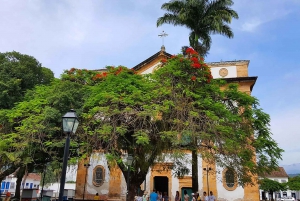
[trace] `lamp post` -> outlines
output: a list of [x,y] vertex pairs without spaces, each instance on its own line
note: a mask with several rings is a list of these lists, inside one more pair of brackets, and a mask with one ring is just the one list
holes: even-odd
[[209,195],[209,184],[208,175],[209,171],[213,170],[211,168],[207,166],[207,168],[203,168],[204,171],[206,171],[207,177],[207,191],[208,189],[207,195]]
[[71,109],[70,111],[65,114],[62,118],[63,124],[63,132],[67,134],[67,136],[64,151],[63,164],[61,177],[60,186],[59,197],[59,201],[63,201],[63,198],[64,188],[66,177],[66,173],[68,160],[70,141],[70,136],[73,132],[74,135],[76,131],[79,124],[79,123],[75,110]]
[[86,187],[87,177],[88,169],[90,166],[90,164],[84,164],[84,166],[86,169],[85,181],[84,186],[83,197],[83,201],[85,198],[85,193]]
[[130,184],[130,166],[132,165],[133,159],[132,155],[129,154],[127,157],[127,167],[128,165],[127,173],[128,171],[127,179],[128,177],[127,182],[127,201],[129,201],[129,195],[128,197],[130,186],[129,188]]

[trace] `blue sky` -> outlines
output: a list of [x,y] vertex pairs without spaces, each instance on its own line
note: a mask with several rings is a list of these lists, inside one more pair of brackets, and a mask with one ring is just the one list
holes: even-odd
[[[167,53],[175,54],[180,52],[181,47],[188,44],[188,30],[183,27],[175,27],[168,25],[156,28],[156,19],[165,13],[159,7],[168,0],[109,0],[70,0],[52,1],[30,0],[0,0],[0,37],[0,52],[15,51],[34,56],[46,67],[51,69],[57,78],[66,69],[75,68],[98,69],[110,65],[121,65],[132,67],[159,51],[163,41],[157,35],[163,31],[169,34],[165,41]],[[231,26],[235,35],[234,39],[228,39],[222,36],[213,36],[213,43],[210,53],[207,58],[208,62],[225,60],[250,60],[249,76],[258,76],[258,80],[254,88],[253,93],[260,101],[262,108],[271,115],[271,126],[273,137],[285,151],[280,166],[300,162],[300,133],[298,127],[300,120],[300,63],[300,0],[236,0],[233,7],[238,13],[240,18],[232,22]]]

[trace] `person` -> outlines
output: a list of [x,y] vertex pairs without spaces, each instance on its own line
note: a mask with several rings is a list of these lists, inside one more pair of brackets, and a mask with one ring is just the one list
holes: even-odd
[[210,191],[210,195],[208,201],[216,201],[216,200],[215,196],[214,196],[212,191]]
[[142,195],[143,201],[148,201],[149,196],[148,198],[148,193],[149,192],[145,191],[143,197]]
[[196,197],[195,193],[190,194],[192,195],[192,201],[196,201]]
[[184,190],[184,201],[189,201],[189,195],[188,195],[186,190]]
[[196,192],[196,199],[197,201],[201,201],[201,196],[200,198],[199,192]]
[[158,196],[157,201],[162,201],[162,192],[158,191],[157,190],[157,194]]
[[164,192],[164,196],[162,198],[163,201],[169,201],[169,196],[168,198],[167,192]]
[[8,192],[7,191],[6,196],[4,200],[5,201],[10,201],[11,195],[11,194],[12,193]]
[[207,197],[205,190],[203,193],[203,199],[204,201],[208,201],[208,195]]
[[179,194],[179,191],[176,191],[175,200],[176,201],[181,201],[181,198]]
[[100,197],[98,193],[96,193],[95,197],[94,195],[94,200],[100,200]]
[[138,201],[143,201],[143,197],[142,196],[141,197],[139,193],[138,195],[137,195],[135,200]]
[[157,201],[158,197],[158,196],[154,188],[153,191],[150,195],[150,201]]

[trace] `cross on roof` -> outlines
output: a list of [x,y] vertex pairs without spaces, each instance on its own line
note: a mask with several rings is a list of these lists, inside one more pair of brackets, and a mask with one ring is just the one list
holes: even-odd
[[168,36],[168,34],[163,31],[162,32],[162,33],[158,35],[158,36],[162,38],[162,44],[164,47],[164,37]]

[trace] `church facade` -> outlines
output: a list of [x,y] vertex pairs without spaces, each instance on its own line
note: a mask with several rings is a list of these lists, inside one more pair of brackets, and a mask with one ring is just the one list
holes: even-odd
[[[76,193],[75,198],[80,199],[92,199],[97,192],[102,200],[114,200],[125,201],[127,188],[125,179],[120,169],[116,168],[108,168],[106,159],[104,153],[94,153],[89,159],[89,161],[81,161],[78,165],[76,185]],[[259,188],[257,184],[252,186],[239,186],[236,181],[230,179],[229,173],[226,169],[222,169],[213,164],[208,164],[198,155],[198,174],[199,192],[201,196],[203,191],[212,191],[216,197],[218,201],[256,201],[260,200],[259,192]],[[191,189],[192,185],[192,175],[186,175],[182,178],[174,177],[171,169],[162,169],[162,165],[157,163],[149,170],[144,182],[138,191],[147,191],[149,194],[154,189],[167,193],[172,201],[173,201],[177,190],[182,196],[184,190],[187,190],[188,194],[192,193]],[[249,60],[240,60],[238,61],[212,62],[207,64],[211,69],[213,78],[220,78],[224,79],[228,82],[238,83],[239,90],[246,93],[251,94],[253,88],[258,77],[248,75]],[[150,57],[137,65],[133,68],[140,74],[144,74],[151,73],[161,64],[161,60],[172,56],[164,50],[163,46],[160,51]],[[191,154],[187,154],[187,157],[191,158]],[[90,163],[90,166],[85,165]],[[171,160],[169,163],[172,164]]]

